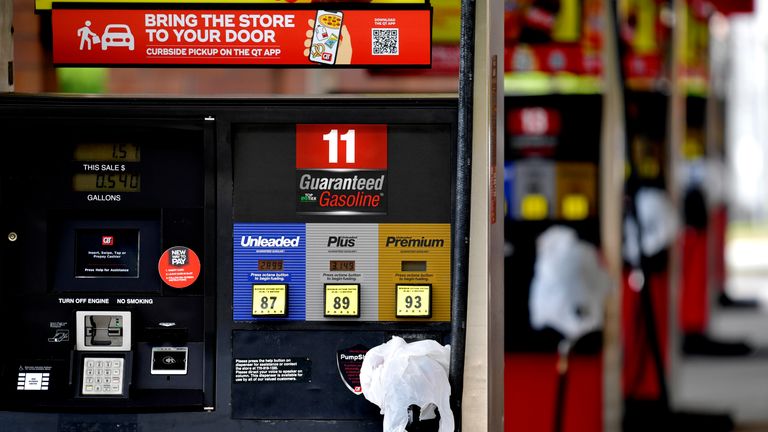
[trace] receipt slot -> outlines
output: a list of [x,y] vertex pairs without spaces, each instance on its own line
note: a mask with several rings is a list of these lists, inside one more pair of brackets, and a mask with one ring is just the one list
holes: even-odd
[[[381,410],[363,397],[359,371],[367,351],[399,335],[409,342],[428,339],[451,345],[455,357],[462,358],[463,304],[457,288],[467,264],[458,265],[454,250],[469,237],[455,222],[465,196],[457,192],[457,101],[448,99],[260,100],[219,101],[0,97],[0,130],[3,134],[0,174],[0,325],[7,329],[8,349],[0,353],[0,420],[11,431],[33,430],[44,432],[103,430],[162,431],[381,431]],[[462,381],[462,368],[453,368],[451,382]]]
[[91,312],[76,311],[76,332],[77,338],[76,345],[78,351],[130,351],[131,343],[131,312],[120,312],[116,311],[106,312],[95,311]]

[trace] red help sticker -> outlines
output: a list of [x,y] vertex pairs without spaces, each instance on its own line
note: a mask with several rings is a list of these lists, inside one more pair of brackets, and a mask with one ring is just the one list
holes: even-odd
[[296,128],[296,169],[387,169],[387,126],[382,124],[298,124]]
[[196,253],[190,248],[179,246],[167,249],[161,256],[158,265],[158,271],[161,278],[166,284],[174,288],[182,289],[191,285],[199,278],[201,267],[201,263]]

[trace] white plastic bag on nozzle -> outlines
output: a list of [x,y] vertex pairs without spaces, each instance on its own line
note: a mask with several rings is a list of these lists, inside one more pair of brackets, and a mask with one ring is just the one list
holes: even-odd
[[[678,216],[668,196],[664,191],[654,188],[642,188],[637,193],[635,203],[637,218],[639,219],[642,230],[642,237],[641,242],[643,254],[647,256],[653,256],[670,246],[676,237],[679,225]],[[626,217],[624,221],[624,235],[623,254],[626,261],[635,266],[639,265],[639,256],[637,225],[634,219]]]
[[425,340],[408,343],[401,338],[394,336],[391,340],[368,351],[361,366],[360,379],[363,394],[370,401],[379,406],[384,417],[383,432],[403,432],[408,422],[408,410],[411,405],[418,405],[422,409],[421,420],[427,420],[434,417],[432,410],[426,409],[430,403],[437,407],[440,416],[439,425],[439,432],[454,432],[454,419],[450,404],[451,391],[448,376],[450,357],[450,345],[443,346],[432,340]]
[[531,288],[529,304],[531,324],[535,329],[552,328],[559,332],[567,339],[574,342],[586,334],[602,328],[604,311],[604,300],[612,285],[610,277],[600,264],[596,247],[578,239],[574,230],[563,226],[553,226],[540,235],[537,241],[537,258]]

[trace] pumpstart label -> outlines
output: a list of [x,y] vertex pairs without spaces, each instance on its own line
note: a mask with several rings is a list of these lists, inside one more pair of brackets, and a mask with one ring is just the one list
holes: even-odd
[[297,212],[301,214],[322,214],[343,215],[366,214],[387,214],[387,125],[353,124],[298,124],[296,128],[296,190]]

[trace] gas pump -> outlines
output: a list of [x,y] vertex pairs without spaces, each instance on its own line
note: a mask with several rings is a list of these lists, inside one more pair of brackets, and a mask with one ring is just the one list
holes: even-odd
[[[183,427],[187,430],[241,430],[247,426],[270,430],[381,430],[380,409],[361,397],[359,370],[366,351],[398,335],[409,341],[431,339],[447,345],[458,333],[456,276],[466,268],[454,262],[456,239],[467,236],[457,228],[457,180],[464,176],[456,161],[456,101],[451,99],[255,100],[232,105],[224,101],[31,98],[7,96],[0,103],[0,123],[7,139],[0,178],[3,242],[0,270],[0,320],[10,330],[8,347],[0,358],[0,419],[12,430],[81,430],[89,425],[147,431]],[[463,344],[452,345],[453,354],[463,356]],[[462,379],[460,369],[450,382]]]
[[6,134],[2,172],[3,241],[0,300],[3,325],[16,329],[8,335],[9,348],[2,357],[2,408],[12,410],[93,409],[139,409],[156,406],[165,399],[159,410],[201,410],[212,405],[213,386],[214,330],[213,288],[216,269],[213,257],[214,232],[207,228],[213,225],[213,164],[207,156],[213,152],[212,126],[201,119],[191,122],[177,119],[137,118],[104,118],[96,114],[98,106],[67,107],[63,102],[34,102],[10,113],[4,103],[3,128]]

